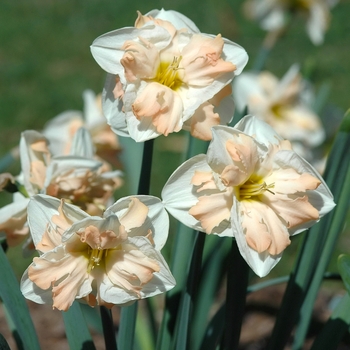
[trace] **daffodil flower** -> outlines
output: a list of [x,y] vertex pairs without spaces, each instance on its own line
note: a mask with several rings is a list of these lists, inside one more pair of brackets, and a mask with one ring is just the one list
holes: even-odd
[[121,186],[121,171],[111,171],[106,164],[94,159],[94,149],[90,135],[85,129],[81,128],[76,133],[73,139],[70,154],[65,156],[52,156],[49,147],[49,140],[41,133],[31,130],[23,132],[20,141],[21,174],[17,177],[20,193],[15,193],[13,203],[0,208],[0,230],[5,234],[9,244],[14,245],[18,244],[25,238],[28,233],[26,208],[30,197],[40,193],[45,193],[60,198],[64,198],[68,201],[79,206],[92,215],[100,215],[105,208],[113,203],[113,194],[115,189]]
[[191,131],[194,136],[211,140],[211,126],[221,124],[226,124],[232,119],[232,98],[228,87],[235,75],[240,74],[248,59],[246,52],[242,47],[222,37],[199,33],[192,21],[174,11],[158,11],[154,10],[144,16],[140,14],[134,26],[116,30],[101,36],[94,41],[91,47],[92,55],[101,67],[108,73],[103,94],[103,102],[104,112],[109,124],[116,133],[125,136],[130,136],[138,142],[179,131],[183,128]]
[[51,153],[56,156],[69,155],[72,151],[72,143],[77,131],[83,127],[88,130],[91,135],[93,143],[96,149],[95,153],[103,159],[111,163],[116,163],[116,156],[121,149],[116,135],[108,125],[102,111],[101,94],[97,95],[90,89],[83,91],[84,108],[83,112],[71,110],[63,112],[55,117],[46,124],[42,132],[45,137],[50,140],[49,148]]
[[259,73],[247,72],[242,74],[234,80],[233,90],[237,108],[242,111],[247,107],[249,112],[265,121],[274,128],[276,132],[293,143],[293,147],[298,144],[306,150],[301,154],[305,156],[311,148],[319,145],[325,140],[325,133],[320,120],[316,113],[310,108],[313,101],[313,95],[310,88],[302,78],[300,74],[298,65],[293,65],[280,81],[271,73],[266,71]]
[[292,13],[297,13],[302,15],[307,18],[306,27],[307,34],[314,45],[319,45],[323,43],[325,33],[328,28],[330,20],[330,10],[337,2],[337,0],[247,0],[244,4],[244,10],[247,17],[258,21],[262,28],[268,31],[278,30],[286,26],[288,19]]
[[96,304],[105,306],[122,305],[142,298],[149,297],[162,293],[174,287],[175,282],[164,259],[159,251],[165,243],[168,232],[168,217],[159,199],[151,196],[139,196],[123,198],[107,209],[102,217],[91,216],[75,206],[46,195],[37,195],[32,198],[28,207],[28,221],[34,244],[40,255],[35,258],[22,277],[21,290],[25,297],[37,303],[53,304],[53,308],[66,311],[76,299],[92,306]]
[[206,155],[199,155],[192,158],[179,167],[168,180],[162,192],[162,196],[165,207],[178,220],[193,228],[207,233],[235,238],[241,254],[256,274],[262,277],[268,274],[281,258],[283,251],[290,243],[290,236],[297,234],[314,224],[334,207],[333,196],[322,178],[312,166],[292,150],[289,141],[283,140],[272,128],[262,121],[252,116],[246,116],[234,128],[219,126],[213,127],[213,138]]
[[86,210],[91,214],[100,214],[110,203],[114,190],[121,186],[120,171],[105,171],[105,164],[93,158],[94,154],[94,150],[91,138],[88,132],[83,128],[78,131],[73,139],[72,144],[71,154],[63,156],[52,156],[49,147],[49,140],[40,133],[35,131],[25,131],[22,135],[20,146],[21,161],[23,176],[23,182],[29,197],[39,193],[44,193],[59,198],[64,198]]

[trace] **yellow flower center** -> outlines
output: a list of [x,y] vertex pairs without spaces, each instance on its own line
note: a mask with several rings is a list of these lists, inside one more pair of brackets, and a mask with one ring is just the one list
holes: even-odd
[[89,246],[89,252],[88,250],[89,258],[89,262],[87,270],[88,273],[90,273],[92,269],[96,266],[99,266],[101,261],[107,254],[107,250],[101,249],[103,248],[91,249]]
[[273,113],[275,118],[279,119],[283,119],[283,116],[282,105],[277,103],[271,106],[271,110]]
[[182,56],[176,57],[176,55],[171,63],[167,62],[161,62],[158,68],[157,73],[155,79],[155,81],[161,84],[166,86],[175,91],[176,90],[183,84],[179,74],[179,69],[180,71],[179,65],[182,59]]
[[251,180],[248,180],[248,181],[238,188],[238,196],[237,196],[239,200],[252,199],[250,198],[258,196],[260,195],[267,191],[274,195],[275,193],[270,189],[274,188],[275,183],[272,183],[268,185],[267,186],[266,182],[261,183],[259,182],[255,182]]

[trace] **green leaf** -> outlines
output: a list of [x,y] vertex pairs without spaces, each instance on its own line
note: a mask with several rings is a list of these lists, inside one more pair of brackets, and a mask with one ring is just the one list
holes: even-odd
[[123,307],[121,308],[120,325],[118,335],[118,349],[133,349],[134,345],[134,341],[136,322],[137,313],[138,307],[138,303],[136,302],[131,305]]
[[350,294],[350,255],[347,255],[343,254],[338,257],[338,268],[340,273],[346,289],[349,294]]
[[93,342],[89,331],[83,314],[81,310],[80,305],[76,300],[71,306],[68,311],[62,313],[66,331],[67,339],[69,344],[70,350],[96,350]]
[[315,340],[310,350],[317,350],[321,349],[334,350],[338,349],[339,344],[344,335],[348,332],[350,324],[350,298],[349,294],[345,294],[334,310],[331,316]]
[[19,341],[22,343],[17,345],[20,348],[24,348],[29,350],[40,349],[38,339],[36,333],[27,305],[23,296],[20,291],[19,284],[7,259],[6,255],[1,246],[0,251],[0,267],[1,271],[0,290],[0,296],[4,303],[17,332]]
[[349,135],[350,129],[350,114],[349,110],[346,114],[334,141],[328,160],[324,177],[334,196],[337,206],[332,212],[328,214],[317,224],[313,226],[305,236],[292,274],[281,306],[269,345],[269,349],[283,349],[297,320],[300,320],[295,336],[294,349],[299,349],[304,341],[308,327],[315,299],[335,245],[344,225],[349,206],[350,190],[350,139]]
[[2,334],[0,334],[0,349],[3,350],[11,350],[6,340]]
[[173,342],[173,349],[180,350],[188,348],[189,340],[189,331],[190,329],[194,302],[200,281],[203,251],[206,234],[201,232],[197,232],[190,265],[189,266],[186,288],[183,292],[177,315],[177,320]]
[[199,287],[199,292],[194,305],[194,309],[193,318],[191,326],[191,349],[196,350],[200,348],[206,329],[209,317],[209,313],[214,302],[219,288],[220,288],[222,280],[226,272],[226,265],[228,253],[230,250],[230,244],[232,239],[223,238],[216,235],[207,235],[203,258],[203,263],[202,274]]

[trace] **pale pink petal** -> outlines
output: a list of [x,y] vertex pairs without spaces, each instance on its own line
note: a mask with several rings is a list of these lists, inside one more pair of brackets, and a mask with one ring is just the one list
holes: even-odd
[[155,46],[151,43],[139,36],[139,42],[133,41],[126,41],[121,48],[126,51],[121,61],[124,68],[124,73],[125,77],[128,82],[133,82],[139,79],[151,79],[155,77],[158,68],[160,64],[159,52]]
[[[229,84],[224,87],[208,101],[216,107],[219,106],[222,100],[226,97],[231,95],[232,93],[232,88],[231,84]],[[233,114],[233,111],[232,112]]]
[[[156,197],[145,195],[139,195],[137,196],[133,196],[125,197],[120,199],[106,210],[104,214],[105,217],[111,215],[117,215],[122,225],[128,230],[127,233],[128,237],[146,236],[158,251],[163,247],[167,240],[169,229],[169,217],[160,199]],[[144,215],[145,215],[143,223],[142,221],[134,217],[138,214],[142,220]],[[147,209],[147,213],[144,207],[138,205],[137,201],[144,205]],[[131,206],[131,211],[135,214],[130,216],[129,210],[129,206]],[[139,225],[135,226],[134,219]],[[135,199],[137,200],[135,205],[133,204]],[[128,218],[129,223],[125,222]],[[138,207],[141,210],[138,212]]]
[[62,257],[58,260],[55,260],[55,252],[50,252],[40,258],[34,258],[31,266],[29,267],[28,272],[29,279],[33,282],[40,288],[45,290],[52,287],[53,299],[53,307],[63,311],[67,311],[77,296],[82,297],[90,293],[91,291],[91,286],[82,291],[80,287],[85,286],[89,280],[87,269],[88,261],[85,256],[74,256],[67,254]]
[[232,159],[233,163],[232,165],[228,165],[223,171],[221,175],[221,179],[226,186],[237,186],[242,184],[250,178],[254,171],[256,167],[259,157],[257,146],[253,138],[243,134],[238,134],[238,138],[235,134],[231,139],[226,142],[226,149]]
[[124,89],[122,83],[121,83],[119,75],[116,75],[115,78],[115,86],[113,90],[113,94],[115,99],[122,99],[124,95]]
[[202,140],[206,141],[210,141],[212,138],[211,126],[212,127],[220,124],[220,116],[214,112],[214,105],[206,102],[201,105],[198,108],[190,119],[191,127],[190,125],[191,131],[191,135]]
[[265,204],[258,201],[250,200],[252,201],[244,201],[240,202],[239,210],[240,210],[242,226],[248,245],[259,253],[266,251],[272,255],[278,255],[283,252],[286,247],[290,244],[289,234],[287,228],[273,210]]
[[167,30],[172,37],[174,36],[176,32],[176,28],[168,21],[157,18],[153,18],[152,16],[144,16],[140,13],[142,12],[137,11],[138,15],[138,17],[135,22],[135,26],[136,28],[140,28],[150,21],[157,25],[162,27]]
[[265,178],[266,184],[274,183],[273,192],[288,194],[294,194],[298,192],[305,192],[308,190],[316,190],[321,183],[321,181],[317,178],[308,173],[298,174],[294,168],[290,168],[288,169],[281,169],[273,171],[269,176]]
[[[126,244],[127,251],[125,253],[129,258],[124,262],[119,260],[121,254],[115,254],[107,264],[112,267],[97,285],[99,305],[101,300],[105,302],[120,305],[126,305],[132,301],[141,298],[150,297],[167,291],[174,287],[175,281],[164,259],[159,251],[153,247],[145,237],[134,237],[130,239],[130,244]],[[132,257],[133,249],[140,252]],[[114,262],[117,264],[116,268],[113,267]],[[131,268],[131,270],[126,270],[125,268]],[[132,252],[128,249],[132,247]],[[134,275],[133,269],[136,270]],[[114,283],[115,279],[117,283]]]
[[218,189],[213,176],[213,172],[209,172],[199,171],[196,170],[191,180],[191,184],[198,186],[197,192],[200,192],[204,190],[216,190]]
[[189,213],[199,221],[200,221],[202,227],[205,231],[208,234],[212,233],[213,229],[218,226],[219,226],[221,222],[225,220],[229,220],[232,203],[232,191],[228,190],[227,191],[214,194],[207,196],[202,196],[198,198],[198,203],[189,210]]
[[277,194],[273,195],[269,193],[270,194],[266,194],[262,197],[262,201],[274,210],[278,215],[284,219],[287,224],[287,228],[292,228],[299,225],[306,223],[310,221],[318,220],[320,217],[318,210],[310,204],[307,196],[302,196],[295,198],[291,198],[285,195]]
[[105,260],[107,274],[112,283],[126,290],[135,294],[140,298],[140,292],[143,286],[149,282],[153,277],[153,273],[160,270],[159,264],[154,260],[149,258],[145,255],[132,244],[123,244],[121,249],[110,250]]
[[139,227],[144,224],[145,221],[147,217],[149,209],[146,205],[142,203],[139,199],[135,198],[131,198],[127,212],[124,213],[120,219],[120,223],[125,227],[126,231],[130,231],[132,228]]
[[176,92],[165,86],[158,83],[149,83],[142,93],[137,98],[132,105],[133,112],[137,119],[150,118],[158,133],[164,134],[166,136],[170,133],[180,131],[182,126],[181,116],[182,118],[182,108],[183,108],[181,99]]
[[[93,225],[89,225],[75,233],[80,237],[81,242],[88,244],[92,249],[104,250],[107,249],[113,249],[119,245],[127,239],[127,234],[123,226],[116,227],[116,226],[113,227],[113,231],[108,229],[101,232],[101,229]],[[108,221],[108,218],[105,220]]]
[[182,65],[185,71],[184,82],[191,85],[200,86],[205,86],[209,85],[217,78],[226,73],[235,71],[236,67],[233,63],[225,61],[221,58],[224,42],[220,35],[213,38],[198,34],[194,34],[192,37],[190,42],[182,51],[183,58]]

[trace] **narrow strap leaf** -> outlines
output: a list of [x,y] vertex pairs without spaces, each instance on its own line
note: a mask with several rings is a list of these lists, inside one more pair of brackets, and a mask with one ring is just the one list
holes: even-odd
[[233,350],[238,349],[240,334],[245,308],[249,273],[250,269],[240,253],[235,240],[232,239],[232,246],[228,261],[227,289],[226,294],[225,321],[225,328],[220,350]]
[[18,282],[16,278],[5,254],[1,246],[0,251],[0,267],[1,271],[0,292],[0,296],[8,311],[8,313],[12,320],[16,329],[20,341],[22,342],[21,347],[30,350],[36,350],[40,348],[37,336],[26,302],[20,291]]
[[[304,310],[308,308],[305,301],[308,295],[308,304],[313,305],[311,294],[314,295],[322,278],[327,264],[326,261],[332,251],[332,247],[341,230],[342,222],[333,223],[332,219],[336,212],[340,213],[337,220],[342,220],[342,210],[348,208],[348,204],[338,202],[344,190],[344,184],[349,184],[349,180],[346,180],[350,161],[350,139],[349,135],[350,131],[350,113],[349,110],[346,114],[334,141],[328,160],[324,177],[335,197],[335,201],[339,203],[335,210],[322,219],[320,223],[314,225],[304,237],[303,242],[297,258],[296,263],[288,283],[287,287],[272,335],[270,341],[268,349],[273,350],[283,349],[290,336],[292,330],[299,316],[303,303],[305,303]],[[305,311],[305,320],[301,319],[303,330],[298,337],[298,347],[305,334],[305,330],[309,317]],[[321,266],[318,262],[323,257],[323,250],[326,245],[327,249]],[[332,224],[335,224],[332,229],[332,235],[328,235]],[[312,282],[313,284],[311,291],[307,292]],[[337,207],[346,206],[339,209]],[[308,309],[309,314],[312,309]]]
[[194,243],[192,258],[189,269],[186,287],[182,296],[180,306],[178,311],[176,327],[175,330],[174,343],[172,349],[181,350],[189,348],[189,333],[191,322],[194,301],[198,289],[201,272],[203,250],[206,234],[197,231],[195,245]]
[[96,349],[93,342],[84,317],[82,312],[80,308],[80,304],[75,301],[71,306],[68,311],[62,313],[63,318],[65,326],[67,338],[69,344],[70,350],[82,350],[80,349],[89,350],[94,350]]
[[348,293],[343,296],[343,297],[339,303],[334,310],[331,316],[327,322],[324,327],[315,340],[310,350],[317,350],[321,349],[334,350],[338,349],[339,344],[344,335],[348,332],[350,324],[350,297]]
[[[120,324],[118,338],[118,348],[123,349],[133,349],[135,333],[137,310],[138,309],[137,302],[136,302],[130,306],[122,307],[120,320]],[[151,171],[153,150],[153,146],[154,140],[149,140],[144,143],[144,147],[143,154],[141,171],[138,188],[138,194],[148,195],[150,189]]]

